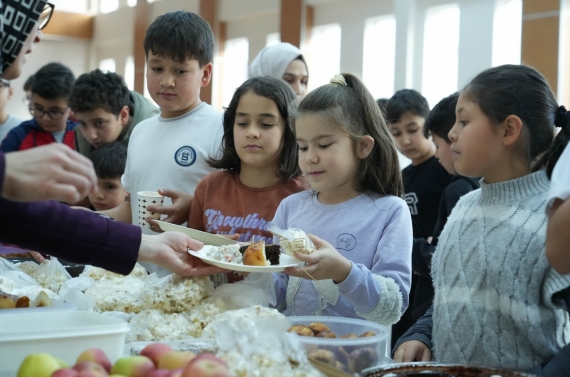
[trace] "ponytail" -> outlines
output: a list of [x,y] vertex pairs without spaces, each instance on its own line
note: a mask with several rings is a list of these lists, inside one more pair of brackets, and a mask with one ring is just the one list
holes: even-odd
[[360,162],[358,170],[355,189],[361,192],[370,191],[382,195],[403,196],[403,187],[396,145],[389,131],[382,113],[373,97],[362,82],[352,74],[346,73],[334,76],[329,85],[324,85],[310,92],[290,115],[291,126],[294,131],[296,119],[304,115],[314,115],[319,117],[339,131],[349,136],[353,141],[355,146],[359,136],[370,135],[374,140],[374,146],[370,154]]
[[570,113],[564,106],[560,106],[556,111],[555,116],[554,125],[560,129],[549,148],[540,158],[533,168],[533,172],[545,168],[548,176],[549,180],[555,165],[570,140]]

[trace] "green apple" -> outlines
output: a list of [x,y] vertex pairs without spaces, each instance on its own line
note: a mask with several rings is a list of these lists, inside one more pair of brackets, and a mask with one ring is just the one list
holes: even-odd
[[48,354],[44,353],[40,353],[38,354],[32,354],[27,356],[23,361],[17,373],[17,377],[50,377],[52,374],[54,372],[62,367],[59,360]]

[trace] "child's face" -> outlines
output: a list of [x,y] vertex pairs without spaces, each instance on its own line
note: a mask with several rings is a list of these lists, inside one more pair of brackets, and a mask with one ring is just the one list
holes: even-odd
[[454,126],[450,131],[448,136],[452,143],[451,147],[455,170],[459,174],[470,177],[484,177],[491,176],[499,170],[503,169],[502,161],[506,159],[503,154],[504,149],[501,143],[501,139],[499,133],[495,132],[491,123],[487,116],[483,113],[478,104],[468,99],[463,94],[459,97],[456,109],[456,122]]
[[108,112],[101,108],[96,109],[88,112],[81,112],[75,113],[78,123],[80,131],[85,138],[93,147],[98,148],[104,144],[113,142],[117,140],[123,130],[129,119],[129,110],[128,106],[124,106],[121,110],[118,116]]
[[299,166],[303,174],[307,179],[312,189],[319,192],[319,201],[330,204],[342,202],[355,196],[355,179],[360,160],[356,156],[354,151],[353,142],[350,137],[338,131],[316,116],[312,115],[303,115],[296,120],[295,124],[297,141],[299,148]]
[[33,93],[32,96],[31,106],[34,116],[34,117],[42,129],[47,132],[54,132],[66,130],[66,125],[70,114],[70,108],[68,107],[66,99],[62,98],[52,100],[48,100],[43,98],[37,94]]
[[432,133],[432,139],[436,147],[435,156],[438,160],[440,164],[444,167],[449,174],[454,175],[458,174],[455,171],[451,148],[451,144],[447,143],[446,140]]
[[213,64],[209,63],[200,68],[199,61],[187,59],[183,61],[176,61],[172,59],[158,56],[148,52],[147,81],[148,90],[151,96],[161,109],[161,116],[164,118],[173,118],[184,114],[191,110],[201,103],[200,97],[200,88],[206,86],[210,82]]
[[119,177],[115,178],[105,178],[107,179],[98,178],[98,191],[96,194],[92,193],[89,194],[89,200],[91,204],[95,209],[97,211],[109,210],[118,206],[124,202],[127,194],[122,185]]
[[434,155],[435,148],[431,140],[425,138],[422,132],[425,120],[423,117],[417,116],[409,112],[405,112],[400,118],[398,122],[391,123],[389,126],[391,132],[402,152],[405,156],[412,160],[412,164],[415,165],[422,163],[429,158]]
[[278,169],[280,162],[281,153],[283,148],[283,138],[285,130],[285,121],[282,117],[274,101],[265,97],[254,94],[251,90],[241,96],[236,111],[236,115],[233,129],[234,145],[241,162],[242,169],[245,166],[258,168],[269,167],[273,169]]

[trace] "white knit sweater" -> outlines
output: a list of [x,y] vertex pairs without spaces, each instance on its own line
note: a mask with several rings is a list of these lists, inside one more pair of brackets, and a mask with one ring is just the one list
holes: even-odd
[[564,305],[552,296],[570,285],[570,275],[561,276],[551,269],[545,257],[546,217],[545,212],[549,183],[546,173],[542,171],[518,179],[494,184],[481,183],[481,188],[466,195],[456,205],[441,235],[432,263],[435,290],[433,339],[435,359],[441,362],[461,363],[526,370],[548,360],[570,340],[570,327],[569,318]]

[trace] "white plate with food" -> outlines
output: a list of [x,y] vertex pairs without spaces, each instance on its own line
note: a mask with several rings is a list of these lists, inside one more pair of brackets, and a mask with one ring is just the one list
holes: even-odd
[[259,246],[260,242],[256,242],[249,246],[242,256],[238,246],[224,246],[218,247],[209,245],[205,245],[201,250],[197,251],[189,250],[190,254],[199,258],[208,264],[229,270],[243,272],[261,272],[265,273],[280,272],[289,267],[295,267],[300,263],[294,257],[278,252],[279,248],[270,247],[266,250],[264,246]]
[[177,225],[162,221],[157,221],[160,227],[164,231],[171,231],[180,232],[185,234],[194,239],[202,242],[206,245],[222,246],[223,245],[237,245],[239,242],[221,236],[197,230],[178,225]]

